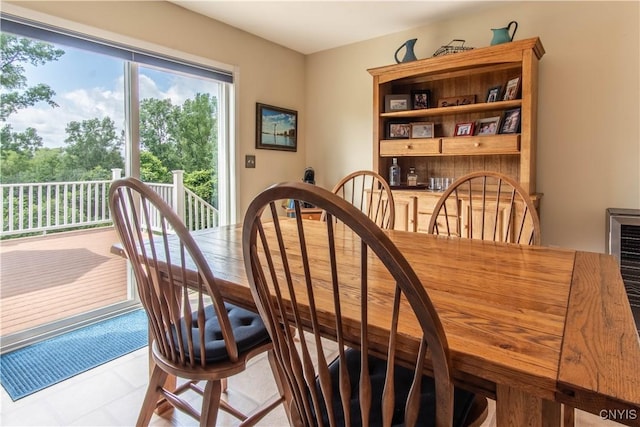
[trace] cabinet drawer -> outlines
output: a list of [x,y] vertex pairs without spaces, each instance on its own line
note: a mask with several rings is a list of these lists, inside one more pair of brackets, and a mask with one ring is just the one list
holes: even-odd
[[[320,220],[323,210],[316,208],[301,208],[301,216],[303,219],[314,220]],[[295,217],[295,210],[291,208],[286,209],[287,216],[292,218]]]
[[384,140],[380,141],[380,155],[388,157],[393,156],[419,156],[436,154],[440,154],[440,139],[400,139],[396,140]]
[[451,138],[442,138],[442,154],[471,155],[502,154],[518,154],[520,150],[520,135],[497,135],[495,136],[461,137]]
[[321,218],[321,213],[303,213],[302,215],[303,219],[314,220],[315,220],[319,221]]

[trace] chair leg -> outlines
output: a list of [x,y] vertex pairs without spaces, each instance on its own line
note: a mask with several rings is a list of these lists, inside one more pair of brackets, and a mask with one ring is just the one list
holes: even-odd
[[200,427],[215,427],[220,403],[222,389],[220,380],[216,380],[214,381],[208,381],[205,387],[200,420]]
[[293,401],[293,397],[292,392],[287,383],[285,374],[282,372],[273,350],[269,350],[267,353],[268,359],[280,397],[284,406],[286,415],[289,421],[290,425],[302,425],[300,414],[295,410],[296,406]]
[[167,378],[168,374],[157,366],[155,366],[151,375],[148,386],[138,419],[136,423],[136,427],[144,427],[148,426],[151,418],[157,406],[157,404],[161,396],[160,390]]

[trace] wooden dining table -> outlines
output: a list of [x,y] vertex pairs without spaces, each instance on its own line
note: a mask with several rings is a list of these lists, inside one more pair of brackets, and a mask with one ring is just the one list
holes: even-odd
[[[560,406],[565,404],[626,425],[640,426],[640,342],[616,259],[610,255],[549,247],[518,245],[400,231],[385,231],[414,268],[440,316],[448,340],[453,367],[453,377],[456,384],[496,400],[496,420],[498,426],[554,426],[560,424]],[[225,298],[232,303],[255,310],[244,266],[241,238],[242,226],[233,225],[193,232],[194,237],[209,263]],[[282,219],[283,230],[296,225],[293,219]],[[343,259],[355,256],[350,252],[342,254]],[[375,288],[375,283],[369,283],[370,290]],[[338,238],[350,239],[346,234]]]

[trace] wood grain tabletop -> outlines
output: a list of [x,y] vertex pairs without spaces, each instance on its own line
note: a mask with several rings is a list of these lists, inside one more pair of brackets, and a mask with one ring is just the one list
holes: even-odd
[[[537,246],[526,246],[398,231],[386,231],[417,273],[437,310],[445,330],[454,366],[454,381],[494,398],[501,396],[500,387],[516,390],[541,401],[567,403],[598,415],[601,410],[617,409],[626,411],[627,418],[618,421],[630,425],[639,425],[629,415],[635,413],[640,419],[640,344],[616,260],[608,255]],[[244,268],[240,226],[229,226],[194,232],[194,236],[215,274],[225,298],[234,303],[255,309]],[[374,267],[368,295],[375,342],[376,324],[382,333],[388,313],[389,294],[395,286],[386,272],[376,276]],[[359,245],[348,232],[336,233],[340,255],[341,284],[347,298],[357,298],[349,293],[350,283],[359,280],[358,263]],[[313,227],[305,227],[308,231],[307,241],[317,284],[330,283],[325,256],[327,243],[313,237]],[[410,354],[417,346],[422,329],[410,318],[406,318],[401,329],[406,338],[402,344]],[[330,336],[331,304],[326,303],[327,332]],[[295,221],[282,220],[283,229],[295,226]],[[288,251],[296,251],[293,240],[286,245]],[[316,303],[319,311],[325,310],[321,301]]]

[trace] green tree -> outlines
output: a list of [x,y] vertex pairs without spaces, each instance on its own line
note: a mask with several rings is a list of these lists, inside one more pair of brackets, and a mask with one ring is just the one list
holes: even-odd
[[78,175],[72,179],[82,181],[92,181],[110,179],[111,177],[111,170],[106,168],[102,165],[98,165],[89,170],[78,170]]
[[48,182],[60,180],[59,177],[63,160],[63,148],[41,148],[36,151],[34,156],[30,162],[31,180],[34,182]]
[[5,121],[9,115],[20,109],[32,106],[39,102],[45,102],[54,107],[59,106],[52,100],[55,93],[47,84],[38,84],[34,86],[28,87],[25,73],[24,64],[28,63],[34,66],[42,65],[48,62],[58,60],[65,52],[48,43],[18,37],[1,32],[0,37],[0,86],[2,90],[0,97],[0,120]]
[[147,150],[155,156],[166,167],[170,170],[183,169],[182,161],[178,151],[176,135],[178,131],[176,126],[180,112],[180,107],[173,106],[170,99],[161,100],[159,99],[145,99],[141,101],[140,110],[140,136],[141,148]]
[[[111,118],[106,117],[101,120],[96,118],[79,122],[73,121],[68,124],[66,128],[67,137],[64,142],[68,144],[65,150],[64,162],[66,170],[75,170],[83,174],[79,171],[91,171],[98,167],[108,172],[112,168],[124,168],[124,161],[120,152],[124,142],[122,137],[118,137],[114,122]],[[105,176],[100,178],[109,178],[111,174],[107,172]]]
[[197,94],[195,98],[186,100],[181,107],[173,105],[170,99],[146,99],[141,102],[140,113],[140,127],[141,147],[147,151],[141,151],[141,175],[146,182],[171,182],[171,171],[180,169],[185,171],[185,185],[208,202],[217,207],[217,99],[207,94]]
[[185,173],[184,178],[184,182],[185,186],[192,190],[200,197],[218,209],[217,178],[212,169],[208,169],[206,170],[201,170]]
[[213,168],[217,159],[217,99],[207,94],[197,94],[195,98],[186,100],[183,105],[178,120],[178,150],[183,159],[183,169],[188,172]]
[[6,183],[27,182],[29,181],[21,181],[27,174],[24,172],[29,170],[29,158],[24,155],[12,150],[3,150],[0,159],[0,170],[2,174],[2,182]]
[[[18,37],[5,33],[0,33],[0,121],[5,123],[10,115],[21,109],[44,102],[53,107],[59,106],[54,102],[55,91],[45,84],[28,85],[24,66],[28,63],[35,67],[58,59],[66,52],[56,48],[51,44]],[[10,124],[5,124],[0,131],[0,162],[2,166],[2,182],[20,182],[19,176],[26,177],[29,166],[28,160],[32,158],[37,150],[42,147],[42,139],[34,128],[29,128],[22,132],[14,132]]]
[[141,178],[143,182],[164,183],[172,183],[172,174],[155,155],[148,151],[141,151],[140,156],[140,168]]
[[10,150],[24,155],[28,158],[32,158],[37,150],[43,146],[42,138],[37,133],[36,129],[29,127],[23,132],[12,132],[12,125],[5,125],[0,131],[1,138],[0,143],[0,150]]

